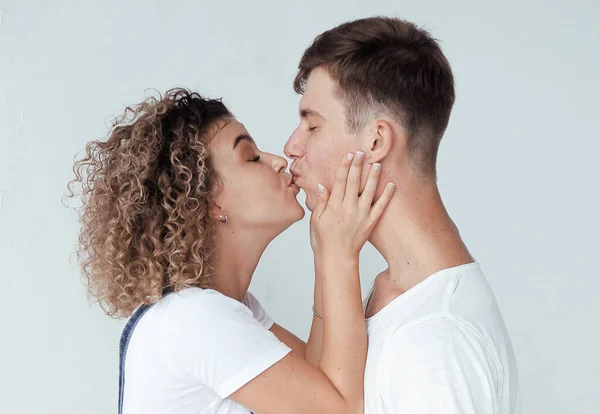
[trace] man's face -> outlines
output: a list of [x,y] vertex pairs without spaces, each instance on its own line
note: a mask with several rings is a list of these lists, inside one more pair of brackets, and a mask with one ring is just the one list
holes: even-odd
[[290,170],[297,185],[305,191],[307,208],[312,211],[317,202],[317,185],[322,184],[331,191],[337,169],[344,156],[350,152],[355,153],[360,147],[360,142],[355,135],[349,134],[347,130],[345,111],[343,104],[334,94],[335,83],[324,69],[318,68],[313,70],[308,78],[304,94],[299,105],[300,115],[300,123],[288,140],[284,148],[285,155],[293,160]]

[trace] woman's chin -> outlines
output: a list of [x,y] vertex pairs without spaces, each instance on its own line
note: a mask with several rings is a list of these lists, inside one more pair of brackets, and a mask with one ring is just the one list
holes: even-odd
[[[282,215],[274,215],[270,217],[276,219],[269,224],[265,223],[267,228],[271,228],[276,230],[277,234],[279,234],[287,229],[294,224],[300,221],[305,217],[306,213],[305,209],[302,206],[295,198],[293,202],[287,201],[286,204],[281,206],[279,213],[285,213]],[[264,224],[262,228],[265,228]]]
[[297,222],[301,220],[305,217],[306,213],[305,209],[302,206],[298,201],[297,204],[297,205],[295,210],[297,211],[297,215],[293,223]]
[[303,219],[306,213],[303,207],[298,203],[293,209],[290,209],[289,214],[289,218],[285,221],[284,228],[280,231],[282,232],[288,229],[289,227]]
[[300,221],[304,218],[305,214],[305,210],[299,205],[295,210],[294,208],[294,213],[290,215],[289,221],[288,222],[286,226],[286,229],[292,225]]

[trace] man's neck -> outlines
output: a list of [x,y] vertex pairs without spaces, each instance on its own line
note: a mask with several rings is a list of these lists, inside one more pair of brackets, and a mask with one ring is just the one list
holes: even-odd
[[412,184],[406,182],[396,187],[396,191],[389,205],[369,239],[376,249],[382,254],[390,269],[381,274],[376,284],[376,289],[380,297],[378,309],[383,307],[397,296],[417,285],[431,275],[438,271],[474,261],[463,242],[457,228],[449,216],[443,204],[435,182],[429,183],[415,180]]

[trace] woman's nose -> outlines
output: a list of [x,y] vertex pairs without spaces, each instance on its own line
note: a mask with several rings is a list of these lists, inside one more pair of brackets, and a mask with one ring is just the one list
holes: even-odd
[[282,157],[277,156],[273,156],[273,168],[278,172],[283,172],[287,169],[288,163],[286,159]]

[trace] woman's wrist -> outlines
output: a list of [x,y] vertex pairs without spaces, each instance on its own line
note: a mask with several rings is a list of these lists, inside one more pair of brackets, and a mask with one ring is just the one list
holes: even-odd
[[355,254],[344,251],[340,249],[336,250],[333,249],[328,251],[324,252],[317,257],[315,255],[315,264],[318,274],[320,270],[330,270],[331,268],[344,267],[355,265],[358,265],[359,259],[359,254],[357,253]]

